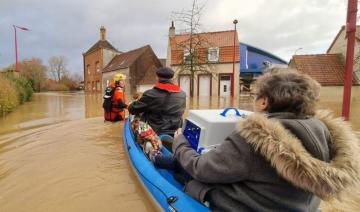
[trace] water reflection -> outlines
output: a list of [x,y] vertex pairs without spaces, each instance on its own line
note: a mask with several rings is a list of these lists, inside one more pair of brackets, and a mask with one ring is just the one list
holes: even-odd
[[9,132],[23,131],[23,130],[36,128],[66,121],[79,119],[84,118],[84,94],[80,92],[63,92],[65,93],[57,92],[50,92],[48,93],[37,93],[33,95],[33,101],[24,104],[20,106],[13,112],[9,114],[4,117],[0,117],[0,135]]
[[87,118],[103,116],[102,101],[103,101],[102,96],[104,96],[100,93],[87,93],[85,96],[85,117]]

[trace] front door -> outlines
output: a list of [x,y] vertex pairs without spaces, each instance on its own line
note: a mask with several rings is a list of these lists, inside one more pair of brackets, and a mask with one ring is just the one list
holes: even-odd
[[211,94],[211,75],[199,75],[198,80],[199,78],[199,91],[198,96],[210,96]]
[[226,97],[231,95],[231,76],[229,75],[221,75],[220,78],[220,91],[219,96],[223,96]]
[[179,85],[182,91],[183,90],[186,94],[186,96],[190,96],[190,76],[186,75],[181,76],[180,74],[179,79]]

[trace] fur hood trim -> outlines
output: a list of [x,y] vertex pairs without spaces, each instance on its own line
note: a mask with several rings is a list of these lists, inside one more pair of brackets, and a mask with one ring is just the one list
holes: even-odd
[[276,170],[279,175],[294,185],[307,191],[314,193],[322,199],[328,199],[334,197],[339,197],[340,193],[349,187],[355,185],[359,180],[360,173],[358,155],[360,154],[359,147],[359,140],[351,129],[351,126],[340,118],[334,118],[330,112],[326,111],[318,111],[315,117],[322,121],[329,129],[331,136],[331,142],[329,147],[333,157],[329,163],[316,159],[309,154],[298,139],[294,135],[284,128],[280,122],[275,119],[268,119],[264,114],[254,114],[239,122],[238,127],[238,132],[256,151],[266,158]]

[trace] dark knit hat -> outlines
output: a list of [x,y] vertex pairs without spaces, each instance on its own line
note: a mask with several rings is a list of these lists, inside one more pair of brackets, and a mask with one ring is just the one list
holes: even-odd
[[173,78],[174,74],[174,72],[171,68],[165,67],[161,67],[163,68],[159,68],[156,72],[156,75],[161,78],[169,79]]

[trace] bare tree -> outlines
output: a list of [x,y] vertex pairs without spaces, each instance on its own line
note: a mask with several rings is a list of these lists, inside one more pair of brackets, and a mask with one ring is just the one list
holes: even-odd
[[29,60],[24,60],[19,63],[21,73],[25,78],[29,80],[31,85],[34,90],[35,91],[40,92],[43,87],[44,86],[47,79],[46,68],[46,67],[39,58],[33,58]]
[[184,9],[179,12],[172,12],[172,16],[175,21],[181,24],[185,28],[181,30],[187,35],[188,35],[186,39],[176,44],[176,48],[184,51],[184,56],[178,70],[178,74],[190,74],[191,83],[190,90],[190,95],[193,96],[194,94],[194,88],[195,78],[198,73],[205,73],[210,74],[215,78],[214,70],[214,66],[208,62],[208,48],[212,46],[205,35],[201,33],[200,27],[201,27],[200,21],[202,15],[202,11],[205,5],[201,5],[197,4],[196,0],[193,0],[192,5],[190,9]]
[[66,69],[67,61],[65,57],[63,56],[53,56],[49,58],[49,72],[52,78],[56,80],[58,82],[61,80],[62,76],[66,74],[67,70]]

